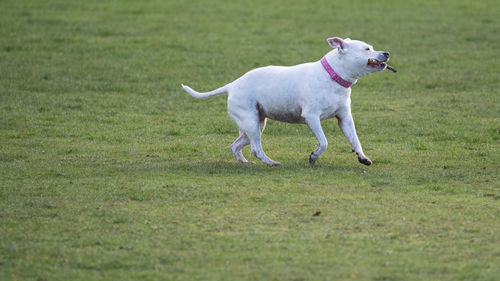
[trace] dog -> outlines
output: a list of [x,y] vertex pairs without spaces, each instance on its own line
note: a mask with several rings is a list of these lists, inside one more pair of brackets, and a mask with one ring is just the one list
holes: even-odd
[[372,161],[365,155],[355,129],[350,103],[351,85],[355,84],[358,79],[370,73],[381,71],[387,68],[396,71],[388,65],[389,53],[384,51],[375,51],[372,46],[362,41],[333,37],[327,39],[328,44],[334,49],[329,52],[319,61],[292,66],[270,66],[253,69],[231,83],[210,92],[200,93],[187,86],[182,84],[183,89],[192,96],[196,98],[206,98],[228,92],[227,104],[229,116],[238,125],[240,135],[230,146],[231,151],[239,162],[248,163],[241,150],[250,143],[252,154],[266,164],[274,167],[282,163],[270,159],[264,152],[261,143],[261,136],[268,118],[274,120],[291,123],[302,123],[308,126],[318,141],[317,149],[312,152],[309,157],[309,163],[314,164],[327,147],[328,143],[321,125],[321,121],[335,116],[338,120],[338,124],[345,136],[352,146],[352,151],[357,153],[359,163],[371,165]]

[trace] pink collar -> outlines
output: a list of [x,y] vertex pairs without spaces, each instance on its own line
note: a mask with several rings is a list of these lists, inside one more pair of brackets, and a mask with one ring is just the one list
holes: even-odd
[[329,74],[332,80],[336,82],[342,86],[346,88],[347,88],[351,87],[352,83],[345,80],[333,70],[334,69],[330,66],[325,57],[324,56],[321,60],[321,63],[324,68]]

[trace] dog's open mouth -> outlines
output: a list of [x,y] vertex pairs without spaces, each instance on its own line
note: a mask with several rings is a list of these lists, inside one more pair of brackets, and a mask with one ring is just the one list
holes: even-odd
[[396,72],[398,71],[391,66],[382,61],[377,60],[372,58],[371,57],[368,61],[367,66],[370,67],[378,69],[382,69],[386,68],[394,72]]
[[387,65],[384,62],[371,58],[369,59],[368,60],[368,67],[379,68],[383,68]]

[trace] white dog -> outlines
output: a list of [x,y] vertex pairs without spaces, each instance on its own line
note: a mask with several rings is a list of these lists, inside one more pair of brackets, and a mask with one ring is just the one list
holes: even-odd
[[231,151],[239,162],[248,162],[242,153],[242,148],[250,143],[252,154],[263,162],[269,165],[281,165],[266,156],[261,145],[261,136],[268,118],[275,120],[292,123],[306,123],[318,141],[318,148],[310,154],[309,161],[314,164],[327,147],[327,141],[321,126],[321,121],[335,116],[342,131],[352,146],[353,152],[357,153],[359,162],[366,165],[371,165],[372,161],[364,154],[356,132],[351,112],[350,103],[351,85],[364,75],[383,70],[388,67],[386,63],[389,59],[389,52],[374,51],[373,47],[361,41],[335,37],[326,39],[330,46],[335,49],[328,53],[319,61],[287,67],[283,66],[271,66],[259,68],[250,71],[234,81],[220,88],[210,92],[200,93],[182,84],[182,88],[195,98],[205,98],[219,94],[228,93],[228,111],[229,115],[239,127],[240,135],[230,146]]

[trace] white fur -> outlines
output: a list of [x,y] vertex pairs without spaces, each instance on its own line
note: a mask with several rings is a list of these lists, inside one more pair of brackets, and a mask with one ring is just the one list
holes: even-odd
[[[271,66],[259,68],[250,71],[234,81],[216,90],[205,93],[199,93],[187,86],[181,85],[189,94],[196,98],[204,98],[228,92],[228,99],[227,103],[229,116],[236,122],[240,130],[240,136],[229,147],[239,162],[248,162],[240,150],[250,143],[252,154],[268,165],[280,165],[265,155],[261,145],[261,135],[266,123],[267,118],[292,123],[306,123],[318,141],[318,147],[309,157],[310,163],[314,164],[327,147],[328,143],[321,126],[321,120],[336,117],[342,131],[350,143],[360,162],[367,165],[373,163],[364,154],[356,132],[351,113],[350,102],[351,88],[345,88],[332,80],[319,61],[286,67],[282,66]],[[361,41],[333,37],[326,40],[334,50],[330,51],[325,57],[334,70],[343,78],[349,82],[354,83],[363,76],[373,72],[383,70],[385,65],[378,68],[370,67],[366,64],[370,57],[384,62],[388,60],[388,53],[373,51],[373,47]]]

